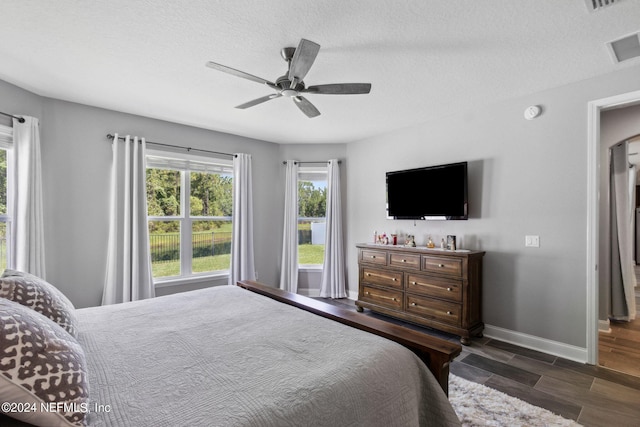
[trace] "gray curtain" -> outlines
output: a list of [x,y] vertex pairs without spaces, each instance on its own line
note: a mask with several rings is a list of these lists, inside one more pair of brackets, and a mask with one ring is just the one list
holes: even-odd
[[610,202],[611,248],[611,275],[610,279],[611,289],[609,317],[616,320],[631,320],[635,318],[636,311],[634,290],[636,283],[633,261],[632,238],[632,208],[629,188],[630,178],[630,171],[628,159],[628,144],[624,142],[611,147],[610,174],[610,192],[611,198]]

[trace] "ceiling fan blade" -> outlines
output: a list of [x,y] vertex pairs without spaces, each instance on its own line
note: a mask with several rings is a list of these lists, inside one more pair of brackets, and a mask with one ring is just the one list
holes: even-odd
[[330,84],[310,86],[300,91],[305,93],[324,94],[368,94],[371,89],[371,83],[343,83],[341,84]]
[[253,100],[237,106],[234,108],[243,109],[244,109],[260,104],[269,100],[277,98],[282,96],[281,94],[277,93],[273,94],[272,94],[259,98]]
[[312,118],[319,116],[320,114],[319,110],[310,102],[305,98],[301,96],[296,96],[292,98],[298,107],[307,117]]
[[290,63],[288,76],[289,80],[296,79],[298,82],[304,79],[312,65],[320,49],[320,45],[311,41],[302,38],[299,44],[295,51]]
[[209,61],[206,64],[207,67],[233,75],[253,81],[259,83],[265,84],[271,87],[276,88],[275,84],[262,78],[255,76],[239,70]]

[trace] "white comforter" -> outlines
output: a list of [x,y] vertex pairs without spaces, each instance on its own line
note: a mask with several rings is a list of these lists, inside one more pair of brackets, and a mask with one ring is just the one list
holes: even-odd
[[426,426],[459,425],[458,419],[440,387],[424,364],[410,351],[393,342],[337,323],[234,286],[224,286],[130,303],[77,310],[80,327],[79,340],[85,349],[89,371],[91,404],[90,424],[98,426],[380,426]]

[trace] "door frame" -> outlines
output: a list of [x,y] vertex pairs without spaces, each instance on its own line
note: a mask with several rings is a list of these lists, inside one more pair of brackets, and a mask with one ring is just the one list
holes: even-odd
[[615,107],[622,107],[626,105],[637,104],[640,100],[640,91],[636,91],[592,101],[588,103],[588,134],[587,173],[588,177],[587,190],[587,264],[587,287],[586,292],[587,298],[587,334],[586,338],[587,348],[587,363],[597,365],[598,361],[599,282],[598,273],[599,251],[599,235],[598,231],[599,221],[599,181],[600,159],[600,121],[601,111]]

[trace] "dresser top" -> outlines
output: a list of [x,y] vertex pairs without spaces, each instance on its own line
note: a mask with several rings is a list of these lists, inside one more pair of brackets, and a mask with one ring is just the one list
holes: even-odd
[[391,245],[364,243],[360,243],[355,246],[362,249],[373,249],[395,251],[410,252],[424,254],[466,257],[471,255],[476,256],[482,256],[486,253],[483,251],[478,251],[462,249],[458,249],[454,251],[440,248],[428,248],[425,246],[421,246],[413,247],[401,245]]

